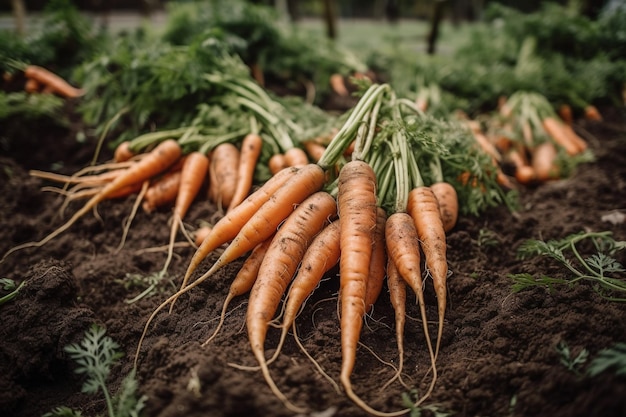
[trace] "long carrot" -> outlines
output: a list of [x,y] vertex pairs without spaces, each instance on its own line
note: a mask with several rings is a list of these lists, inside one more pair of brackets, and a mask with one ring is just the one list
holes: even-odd
[[180,180],[180,186],[176,198],[171,224],[170,234],[167,257],[162,270],[163,274],[168,268],[172,258],[175,239],[179,227],[193,201],[196,197],[206,177],[209,166],[209,158],[203,153],[195,151],[187,155],[181,171]]
[[276,396],[282,400],[289,409],[295,412],[302,412],[300,408],[292,405],[276,386],[272,379],[268,369],[264,353],[264,344],[269,324],[275,314],[280,301],[296,270],[309,244],[315,236],[325,225],[330,217],[336,214],[337,206],[334,198],[328,193],[321,191],[312,195],[302,202],[287,218],[274,237],[260,267],[257,279],[252,288],[249,299],[246,321],[252,351],[260,366],[263,374],[269,386]]
[[404,351],[404,331],[406,319],[406,284],[400,275],[396,266],[391,258],[387,258],[387,268],[386,273],[387,281],[387,285],[389,292],[390,301],[394,310],[395,322],[395,328],[396,340],[398,351],[398,365],[397,370],[393,377],[383,387],[383,389],[397,379],[401,377],[403,367]]
[[547,117],[542,120],[542,124],[544,128],[550,137],[560,146],[564,148],[566,152],[570,155],[575,155],[581,152],[579,145],[572,140],[565,130],[563,122],[554,117]]
[[370,274],[367,284],[365,299],[366,312],[371,312],[373,306],[377,300],[382,290],[386,273],[386,261],[387,257],[385,245],[385,226],[387,218],[386,212],[382,207],[377,207],[377,220],[376,225],[372,235],[373,240],[372,255],[369,268]]
[[152,183],[150,185],[147,190],[142,203],[143,210],[147,213],[152,213],[154,210],[167,204],[173,203],[176,199],[181,183],[181,170],[169,171]]
[[445,232],[450,231],[456,224],[458,218],[459,208],[458,196],[454,187],[449,182],[437,182],[429,186],[437,199],[442,220]]
[[209,199],[220,207],[226,209],[229,205],[236,188],[240,153],[239,149],[232,143],[227,142],[219,144],[211,153],[210,166],[210,172]]
[[27,78],[35,80],[44,86],[51,88],[53,92],[67,98],[76,98],[81,96],[85,93],[84,90],[76,88],[71,85],[65,80],[56,74],[42,67],[34,65],[28,65],[24,70],[24,74]]
[[538,181],[546,181],[551,179],[555,179],[559,177],[559,168],[556,162],[557,154],[557,150],[555,146],[552,142],[544,142],[535,147],[532,152],[532,167],[534,171],[535,177]]
[[289,329],[294,322],[299,311],[306,299],[318,285],[326,272],[334,266],[338,262],[340,254],[339,237],[339,222],[335,220],[325,227],[314,239],[309,246],[303,257],[301,265],[293,281],[286,298],[281,327],[281,336],[277,347],[273,356],[267,363],[271,362],[276,358],[280,352]]
[[439,349],[443,330],[444,318],[446,307],[446,284],[448,271],[446,235],[439,210],[437,198],[429,187],[420,186],[410,190],[407,205],[407,211],[413,219],[424,255],[428,271],[433,279],[433,284],[437,298],[439,321],[435,354],[436,359]]
[[237,178],[237,184],[227,209],[227,211],[231,210],[245,199],[249,192],[253,182],[255,169],[261,150],[263,142],[260,135],[251,133],[244,137],[241,145]]
[[228,293],[223,304],[219,322],[216,328],[212,334],[203,344],[204,347],[216,337],[224,322],[227,308],[232,300],[236,297],[244,294],[251,290],[257,278],[259,269],[272,240],[272,236],[255,247],[243,264],[230,286]]
[[100,192],[87,201],[83,207],[78,211],[64,224],[41,240],[36,242],[30,242],[18,245],[6,252],[0,262],[4,261],[9,254],[21,249],[31,247],[41,247],[52,239],[71,227],[76,221],[92,209],[99,203],[108,198],[122,188],[134,184],[140,184],[165,170],[181,156],[181,146],[174,140],[167,140],[162,142],[144,158],[129,167],[112,181],[102,188]]

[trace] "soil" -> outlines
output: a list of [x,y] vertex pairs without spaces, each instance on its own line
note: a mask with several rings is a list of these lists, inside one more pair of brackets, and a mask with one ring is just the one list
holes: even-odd
[[[572,178],[519,189],[520,209],[512,213],[505,207],[493,208],[477,217],[463,216],[448,236],[449,298],[436,386],[421,415],[434,415],[433,409],[457,416],[617,417],[626,415],[626,379],[610,370],[594,377],[584,375],[586,363],[569,370],[556,346],[565,342],[574,358],[585,348],[591,361],[600,351],[626,339],[626,305],[602,298],[587,281],[571,286],[537,287],[513,293],[509,274],[526,272],[535,276],[569,277],[567,269],[545,259],[517,260],[515,251],[526,239],[557,239],[583,231],[611,231],[617,240],[626,240],[626,227],[621,216],[626,208],[626,119],[621,111],[606,109],[604,123],[577,122],[576,129],[587,138],[598,160],[578,167]],[[178,286],[194,249],[180,245],[170,269],[170,278],[161,282],[156,293],[133,303],[126,302],[147,287],[139,278],[159,270],[164,260],[169,209],[148,214],[138,211],[122,250],[116,250],[122,235],[122,225],[132,209],[134,198],[105,202],[60,236],[42,247],[25,249],[9,256],[0,266],[0,276],[26,284],[16,297],[0,307],[0,415],[19,417],[40,416],[58,406],[74,407],[87,417],[107,414],[102,394],[81,394],[84,376],[75,373],[76,365],[62,348],[79,341],[92,323],[103,325],[125,354],[113,368],[108,380],[110,390],[116,393],[123,378],[131,372],[138,342],[150,313]],[[137,380],[146,401],[143,417],[195,416],[294,416],[270,391],[259,371],[237,369],[229,364],[255,365],[245,331],[246,297],[234,300],[220,335],[204,348],[200,345],[213,332],[229,284],[241,266],[241,259],[180,298],[172,312],[161,311],[149,329],[138,356]],[[70,204],[61,218],[59,196],[39,189],[46,182],[29,176],[30,169],[70,173],[88,164],[95,147],[76,143],[72,129],[26,124],[30,139],[16,144],[0,157],[0,254],[19,243],[41,239],[80,206],[78,202]],[[430,381],[428,357],[416,304],[409,301],[403,379],[408,388],[396,381],[382,390],[397,363],[393,313],[384,290],[363,330],[352,382],[357,393],[375,409],[391,412],[404,407],[402,397],[414,389],[423,394]],[[279,358],[269,367],[277,385],[293,403],[310,409],[305,415],[350,417],[367,415],[318,372],[290,336]],[[336,297],[338,286],[337,271],[332,271],[308,301],[297,322],[302,345],[335,382],[338,378],[341,359]],[[203,200],[196,202],[186,219],[190,230],[221,215],[214,206]],[[438,317],[430,279],[425,283],[428,317]],[[279,330],[271,327],[266,344],[268,355],[276,345]],[[199,269],[204,270],[217,258],[213,254]],[[620,252],[617,259],[626,265],[624,254]],[[429,323],[433,336],[437,324]],[[483,239],[487,230],[492,240]]]

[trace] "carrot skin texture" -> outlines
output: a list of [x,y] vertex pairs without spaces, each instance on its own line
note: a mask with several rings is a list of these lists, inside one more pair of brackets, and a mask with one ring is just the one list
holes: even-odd
[[446,306],[446,282],[448,273],[446,236],[438,206],[437,200],[430,187],[416,187],[409,192],[407,211],[413,219],[424,255],[426,264],[433,280],[433,284],[437,298],[438,305],[439,321],[437,343],[435,350],[435,358],[439,350]]
[[284,154],[275,154],[270,157],[270,158],[268,162],[268,166],[271,173],[274,175],[285,168],[289,167],[286,161]]
[[229,206],[236,188],[237,184],[238,169],[240,157],[240,151],[234,144],[226,142],[215,147],[211,154],[210,167],[210,174],[209,197],[212,202],[225,209]]
[[341,250],[340,265],[341,340],[342,358],[340,379],[346,390],[351,392],[350,376],[355,364],[357,347],[362,327],[362,321],[366,311],[365,298],[372,252],[372,231],[376,226],[376,179],[374,171],[366,162],[354,160],[344,165],[339,174],[338,183],[338,207],[340,227],[340,246]]
[[289,149],[284,153],[285,161],[288,166],[294,167],[307,165],[309,163],[307,153],[301,148],[295,147]]
[[382,207],[377,207],[377,220],[375,229],[373,231],[373,239],[372,256],[370,262],[370,275],[367,283],[365,301],[366,308],[367,312],[371,312],[373,306],[377,300],[382,290],[386,273],[386,261],[387,257],[385,243],[385,226],[387,218],[386,212]]
[[142,205],[144,212],[151,213],[157,208],[174,202],[180,188],[181,180],[181,171],[173,171],[165,174],[150,185],[144,197]]
[[457,192],[453,186],[446,182],[438,182],[431,185],[430,188],[437,199],[442,220],[445,232],[450,231],[456,224],[458,217],[459,209]]
[[245,199],[249,192],[253,182],[255,169],[262,147],[262,140],[260,136],[256,134],[248,134],[243,140],[241,145],[237,178],[237,183],[230,202],[227,208],[227,211],[231,210]]

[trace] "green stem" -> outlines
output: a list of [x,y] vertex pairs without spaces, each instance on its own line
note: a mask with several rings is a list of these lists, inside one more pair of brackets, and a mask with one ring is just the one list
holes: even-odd
[[130,141],[130,149],[135,152],[138,152],[151,145],[165,140],[174,137],[178,137],[186,132],[191,128],[187,127],[180,128],[168,130],[152,132],[141,135]]

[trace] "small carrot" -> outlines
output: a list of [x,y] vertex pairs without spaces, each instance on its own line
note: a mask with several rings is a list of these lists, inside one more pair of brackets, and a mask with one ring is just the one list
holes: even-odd
[[349,92],[346,86],[344,76],[338,73],[330,75],[329,82],[332,89],[336,94],[340,96],[345,97],[349,96]]
[[596,106],[589,104],[591,105],[587,105],[584,109],[584,116],[586,120],[595,121],[601,121],[604,119],[603,118]]
[[227,308],[232,300],[236,297],[245,294],[251,290],[258,276],[258,272],[269,247],[272,241],[273,236],[270,236],[269,238],[257,245],[246,259],[230,286],[228,293],[223,304],[219,322],[216,328],[212,334],[203,344],[204,347],[216,337],[224,322]]
[[438,182],[430,185],[430,188],[437,199],[440,213],[445,232],[449,232],[456,224],[458,217],[459,209],[458,196],[455,188],[450,183],[444,182]]
[[307,154],[302,148],[294,147],[285,151],[284,155],[287,166],[296,167],[305,165],[309,163]]
[[268,167],[270,171],[273,175],[277,173],[283,169],[288,167],[284,154],[280,153],[279,154],[275,154],[271,156],[268,162]]
[[392,259],[388,257],[387,262],[387,270],[386,274],[387,280],[387,285],[389,292],[390,301],[394,310],[395,322],[395,327],[396,341],[398,349],[398,366],[395,375],[384,385],[386,386],[400,377],[403,369],[404,347],[404,331],[406,319],[406,284],[400,275],[396,266]]
[[41,90],[41,85],[37,80],[33,79],[27,79],[24,85],[24,90],[28,93],[37,93]]
[[387,218],[386,212],[382,207],[377,207],[377,219],[375,228],[372,235],[373,244],[369,270],[370,274],[367,284],[365,300],[366,311],[371,312],[372,309],[379,296],[383,286],[386,273],[386,262],[387,256],[385,246],[385,225]]
[[143,199],[142,208],[146,213],[151,213],[157,208],[174,202],[179,191],[181,180],[181,173],[180,169],[175,171],[169,171],[152,183],[149,186]]
[[277,357],[281,350],[288,331],[293,324],[300,309],[306,299],[318,285],[326,272],[338,263],[340,254],[339,237],[339,222],[336,220],[326,226],[313,240],[309,246],[302,259],[302,263],[296,275],[288,292],[283,313],[283,320],[281,324],[281,334],[278,345],[273,356],[268,362],[272,362]]
[[526,159],[521,152],[517,149],[511,149],[507,155],[507,159],[513,164],[515,171],[515,179],[521,184],[529,184],[534,181],[535,177],[534,169],[529,164]]
[[209,166],[210,172],[209,197],[212,202],[216,203],[218,207],[227,208],[231,201],[236,188],[240,153],[239,149],[232,143],[225,142],[220,144],[213,149]]
[[[436,359],[438,353],[443,331],[444,318],[446,307],[446,285],[448,270],[446,237],[442,219],[439,211],[437,198],[429,187],[420,186],[410,190],[407,205],[407,211],[413,219],[424,255],[428,271],[433,280],[433,284],[437,298],[439,321],[435,357]],[[400,268],[400,264],[396,263],[396,267]]]
[[172,219],[168,249],[168,254],[164,265],[162,271],[166,271],[171,261],[173,254],[174,243],[178,228],[190,207],[193,201],[197,196],[207,174],[209,166],[209,159],[205,154],[195,150],[187,155],[181,170],[179,189],[176,198]]
[[564,123],[570,126],[572,125],[574,121],[572,109],[570,105],[566,103],[564,103],[559,106],[558,110],[558,114],[561,119],[562,119]]
[[153,149],[148,155],[128,168],[113,180],[105,186],[65,223],[40,241],[21,244],[14,247],[5,254],[0,262],[4,261],[8,255],[18,250],[29,247],[41,247],[52,239],[71,227],[77,220],[92,209],[99,203],[110,197],[124,187],[135,184],[140,184],[165,170],[181,156],[181,146],[174,140],[166,140]]
[[314,141],[305,141],[303,145],[308,155],[312,161],[317,162],[321,157],[326,149],[325,146],[318,143]]
[[550,137],[570,155],[575,155],[581,152],[579,147],[571,138],[563,128],[564,124],[559,120],[554,117],[547,117],[542,120],[542,124],[544,128]]
[[495,145],[491,143],[487,137],[484,133],[477,131],[479,132],[473,132],[473,136],[479,146],[483,151],[489,155],[496,161],[501,161],[502,157]]
[[114,158],[113,158],[115,162],[123,162],[129,160],[135,156],[135,154],[130,148],[130,141],[122,141],[115,149],[114,154]]
[[271,377],[264,354],[264,345],[269,324],[275,314],[282,297],[304,255],[308,246],[315,236],[325,225],[328,219],[336,214],[337,206],[334,198],[328,193],[321,191],[313,194],[301,203],[286,219],[284,223],[278,230],[267,251],[259,270],[258,276],[251,290],[246,317],[246,322],[250,344],[254,355],[268,384],[276,396],[282,400],[288,408],[295,412],[302,412],[299,408],[292,405],[276,386]]
[[56,74],[42,67],[34,65],[28,65],[24,70],[24,74],[27,78],[35,80],[41,85],[50,87],[55,94],[58,94],[66,98],[78,98],[84,94],[84,90],[75,88],[62,78]]
[[243,201],[249,193],[253,182],[255,169],[261,150],[263,142],[261,136],[252,133],[245,136],[241,144],[239,163],[237,178],[237,184],[230,202],[228,206],[227,211],[231,210]]
[[555,179],[559,177],[559,169],[556,163],[557,154],[557,150],[555,146],[552,142],[545,142],[540,144],[533,149],[532,156],[532,166],[535,176],[538,181],[546,181],[551,179]]

